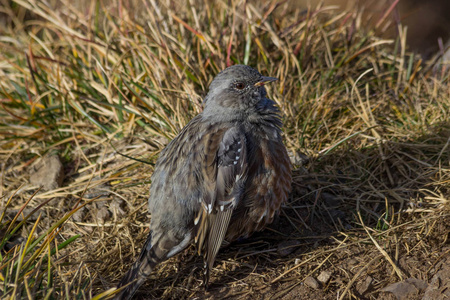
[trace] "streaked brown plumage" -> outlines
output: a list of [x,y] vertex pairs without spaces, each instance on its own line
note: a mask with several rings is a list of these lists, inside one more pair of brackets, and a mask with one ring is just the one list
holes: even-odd
[[286,201],[291,186],[291,165],[285,148],[282,143],[280,114],[273,101],[267,98],[264,84],[276,78],[266,77],[248,66],[236,65],[223,70],[211,83],[210,90],[204,101],[205,107],[203,112],[192,119],[161,153],[152,176],[152,183],[150,191],[149,208],[151,215],[150,233],[139,258],[117,286],[121,287],[128,284],[117,296],[118,299],[129,299],[157,264],[169,258],[183,250],[193,242],[197,245],[199,254],[204,254],[206,269],[206,284],[217,253],[224,241],[230,242],[262,229],[273,220],[282,203]]

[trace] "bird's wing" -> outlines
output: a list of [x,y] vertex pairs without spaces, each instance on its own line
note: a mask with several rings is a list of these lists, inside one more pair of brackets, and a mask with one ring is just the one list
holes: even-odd
[[247,171],[247,152],[245,135],[237,128],[233,127],[221,134],[219,138],[213,137],[209,138],[209,146],[204,148],[207,150],[206,157],[205,166],[203,171],[205,179],[205,196],[201,200],[202,206],[198,215],[195,221],[197,232],[195,240],[198,246],[198,250],[204,254],[207,274],[206,279],[208,281],[208,275],[219,249],[223,242],[234,209],[244,193],[244,187]]

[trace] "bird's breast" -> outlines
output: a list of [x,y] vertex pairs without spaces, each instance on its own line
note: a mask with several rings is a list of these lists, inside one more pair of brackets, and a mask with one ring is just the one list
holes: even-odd
[[266,225],[271,223],[283,203],[287,201],[288,196],[291,186],[291,164],[285,147],[279,137],[270,138],[270,133],[265,133],[263,137],[259,134],[249,133],[247,140],[249,152],[248,163],[248,177],[245,186],[244,196],[234,213],[227,234],[227,240],[231,241],[243,236],[244,238],[255,231],[262,230]]

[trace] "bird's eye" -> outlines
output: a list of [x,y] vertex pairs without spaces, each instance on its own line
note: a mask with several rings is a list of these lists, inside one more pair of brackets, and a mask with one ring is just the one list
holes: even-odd
[[235,87],[236,89],[241,90],[245,88],[245,84],[241,82],[237,82],[235,85]]

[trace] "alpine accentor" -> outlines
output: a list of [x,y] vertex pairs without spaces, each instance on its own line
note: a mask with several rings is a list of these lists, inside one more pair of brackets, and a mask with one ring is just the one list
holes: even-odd
[[204,111],[192,119],[161,153],[152,176],[149,203],[149,211],[151,215],[150,233],[138,259],[119,284],[118,288],[129,284],[116,297],[120,299],[127,299],[131,297],[157,264],[179,253],[194,242],[200,254],[204,255],[205,262],[206,284],[217,253],[223,243],[249,236],[252,232],[260,230],[273,221],[274,216],[288,196],[291,185],[291,166],[287,152],[282,142],[280,113],[274,102],[266,97],[265,83],[272,82],[278,79],[263,76],[253,68],[242,65],[234,65],[219,73],[212,82],[208,93],[204,101]]

